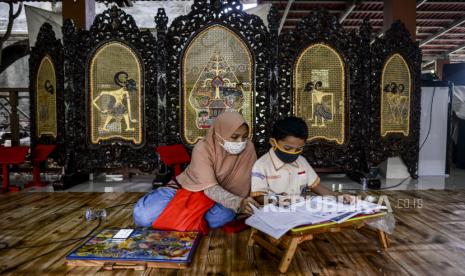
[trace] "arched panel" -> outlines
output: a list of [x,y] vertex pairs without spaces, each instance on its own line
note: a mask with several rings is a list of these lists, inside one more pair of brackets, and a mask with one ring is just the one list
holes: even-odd
[[367,83],[368,74],[364,74],[359,54],[363,50],[361,39],[362,35],[347,31],[338,23],[338,18],[322,9],[309,12],[296,26],[292,31],[282,32],[279,36],[279,46],[276,52],[278,59],[278,73],[279,91],[277,99],[278,107],[275,112],[275,117],[284,117],[292,115],[303,118],[307,123],[309,130],[309,136],[303,155],[314,168],[337,168],[348,173],[353,173],[361,170],[363,150],[363,123],[362,116],[367,89],[363,89],[363,85]]
[[254,101],[253,92],[253,79],[252,75],[253,63],[251,52],[241,38],[228,28],[218,25],[213,25],[200,32],[187,47],[183,56],[182,71],[183,103],[183,127],[182,131],[185,142],[192,145],[205,136],[215,117],[228,110],[237,110],[243,115],[249,126],[253,127],[253,106]]
[[[149,30],[141,31],[131,15],[127,14],[116,6],[112,7],[97,15],[90,30],[78,30],[69,19],[63,22],[63,32],[65,55],[65,68],[67,73],[65,81],[65,89],[68,99],[67,106],[69,122],[66,129],[72,138],[73,145],[68,148],[68,172],[92,172],[103,168],[115,170],[137,170],[147,172],[152,171],[158,163],[154,149],[158,143],[157,139],[159,132],[157,111],[159,100],[157,86],[158,75],[163,61],[161,44],[157,45],[157,41]],[[160,22],[160,28],[164,25]]]
[[307,141],[321,140],[332,141],[338,144],[344,144],[345,140],[345,122],[346,118],[345,105],[345,72],[344,63],[341,57],[336,50],[329,46],[321,43],[317,43],[309,46],[303,50],[296,60],[294,71],[293,100],[294,114],[305,119],[309,128],[310,135]]
[[400,156],[407,167],[410,174],[413,178],[417,178],[417,172],[419,145],[421,86],[421,51],[415,41],[411,39],[409,32],[399,20],[392,24],[383,37],[377,38],[371,45],[371,59],[370,63],[371,85],[371,94],[369,98],[370,114],[368,131],[369,145],[366,149],[367,168],[376,166],[390,157]]
[[36,106],[35,110],[36,114],[36,137],[39,138],[46,134],[56,139],[57,135],[57,84],[55,67],[49,55],[45,55],[42,59],[38,68],[36,76],[35,88],[36,94]]
[[410,126],[410,102],[412,85],[411,84],[411,74],[408,65],[403,57],[396,53],[389,57],[383,67],[382,73],[381,90],[381,106],[380,110],[381,122],[381,127],[380,129],[382,137],[394,133],[399,133],[405,136],[409,136]]
[[113,41],[104,44],[97,49],[90,62],[89,67],[89,100],[88,104],[90,112],[89,128],[90,134],[90,140],[92,144],[97,144],[101,141],[105,141],[111,139],[129,141],[137,145],[143,142],[142,132],[143,128],[143,113],[142,109],[143,105],[142,68],[141,62],[132,49],[120,42]]
[[30,126],[31,150],[33,151],[38,144],[55,145],[55,150],[48,156],[60,165],[64,165],[66,157],[66,147],[69,143],[65,129],[65,112],[63,68],[63,47],[60,39],[56,38],[55,33],[52,27],[49,23],[44,23],[40,28],[35,44],[31,48],[29,59],[29,90]]
[[191,147],[206,134],[213,118],[220,113],[232,108],[239,109],[250,126],[257,153],[262,154],[268,150],[270,111],[270,91],[269,87],[270,73],[270,34],[259,16],[249,14],[243,10],[241,2],[236,0],[227,1],[213,0],[195,0],[189,13],[173,20],[166,34],[166,46],[169,62],[166,63],[166,106],[162,115],[165,119],[164,135],[160,142],[168,144],[182,143]]

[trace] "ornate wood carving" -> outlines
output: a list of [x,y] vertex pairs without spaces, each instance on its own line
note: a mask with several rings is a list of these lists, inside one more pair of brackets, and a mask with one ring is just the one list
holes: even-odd
[[269,12],[267,17],[268,21],[268,26],[270,33],[270,44],[272,53],[270,57],[270,84],[269,88],[270,106],[271,117],[276,118],[279,113],[279,109],[278,92],[279,94],[278,77],[279,73],[278,66],[279,40],[279,28],[280,20],[279,16],[278,11],[276,7],[272,6]]
[[[50,23],[44,23],[40,28],[36,42],[31,50],[29,59],[30,81],[29,90],[30,102],[30,125],[31,147],[33,148],[38,144],[55,144],[57,147],[50,157],[55,157],[59,164],[64,163],[65,149],[65,142],[67,138],[65,134],[65,119],[64,117],[65,109],[63,87],[63,47],[61,41],[57,39]],[[52,63],[55,69],[56,83],[56,87],[50,87],[56,95],[56,116],[57,136],[45,135],[37,136],[37,103],[36,98],[37,94],[36,83],[38,70],[42,60],[46,56],[50,57]]]
[[338,22],[337,18],[330,15],[326,10],[314,10],[297,25],[296,29],[288,33],[282,33],[279,38],[279,54],[278,58],[279,74],[279,100],[278,117],[283,117],[291,115],[293,106],[293,96],[294,90],[293,85],[294,65],[299,54],[310,45],[317,43],[323,43],[336,50],[341,57],[345,65],[346,92],[345,97],[345,123],[346,135],[344,144],[340,145],[335,143],[320,139],[312,141],[306,146],[304,154],[313,167],[338,167],[349,173],[360,170],[363,152],[363,146],[360,142],[363,137],[363,127],[362,116],[364,104],[364,94],[359,92],[367,78],[362,75],[361,65],[362,61],[359,58],[361,43],[361,37],[354,32],[348,33]]
[[254,74],[255,110],[254,140],[258,151],[262,152],[268,147],[267,143],[269,112],[269,100],[268,89],[270,53],[269,42],[269,33],[266,27],[258,16],[248,14],[242,10],[242,5],[239,1],[233,0],[222,1],[218,0],[195,0],[190,14],[176,18],[168,29],[167,36],[168,61],[167,68],[167,89],[166,110],[167,114],[165,124],[166,135],[164,142],[170,144],[182,142],[180,131],[182,127],[181,122],[181,102],[182,98],[181,67],[183,54],[189,43],[199,32],[212,25],[219,24],[233,31],[244,41],[253,55],[254,65]]
[[[369,129],[370,139],[367,154],[367,159],[370,166],[375,166],[390,157],[395,156],[400,156],[406,165],[410,174],[413,178],[417,178],[417,171],[419,147],[420,114],[421,92],[421,51],[418,46],[418,44],[411,40],[410,33],[400,21],[396,21],[390,28],[381,39],[380,37],[373,43],[371,51],[371,76],[370,119]],[[380,130],[381,126],[380,110],[381,106],[381,80],[383,67],[389,57],[396,53],[401,55],[408,64],[411,75],[411,84],[412,88],[410,102],[410,130],[408,136],[393,133],[381,138]]]
[[[68,154],[68,163],[67,170],[72,171],[92,171],[96,168],[103,167],[107,168],[134,167],[144,171],[150,171],[154,168],[156,161],[154,150],[157,140],[157,97],[156,93],[157,75],[157,47],[155,39],[149,31],[140,31],[132,17],[114,5],[113,7],[96,16],[90,31],[77,30],[71,21],[65,21],[63,28],[65,51],[65,68],[67,73],[65,81],[68,108],[67,117],[67,133],[74,138]],[[88,116],[87,98],[89,86],[88,75],[90,57],[105,42],[118,41],[130,47],[138,56],[142,64],[144,97],[143,102],[143,134],[144,138],[142,145],[136,146],[130,142],[114,139],[93,144],[89,143]]]
[[165,137],[166,133],[165,123],[167,119],[166,112],[166,81],[167,83],[166,75],[167,57],[166,36],[168,17],[167,17],[164,9],[160,8],[157,13],[155,17],[155,22],[157,33],[157,47],[158,51],[157,58],[157,75],[158,107],[158,141],[163,142]]
[[[359,93],[363,94],[364,100],[364,104],[363,111],[361,115],[361,119],[364,123],[364,127],[362,129],[362,136],[360,142],[364,148],[364,153],[366,153],[365,145],[367,145],[370,143],[369,126],[366,125],[370,122],[371,113],[366,111],[371,109],[369,103],[371,96],[371,49],[370,45],[372,39],[373,29],[371,25],[368,20],[364,20],[359,30],[360,47],[359,48],[359,65],[361,70],[360,79],[358,83],[362,84],[359,90]],[[361,158],[361,167],[360,171],[365,173],[369,173],[369,165],[367,161],[367,155],[363,154],[360,158]]]

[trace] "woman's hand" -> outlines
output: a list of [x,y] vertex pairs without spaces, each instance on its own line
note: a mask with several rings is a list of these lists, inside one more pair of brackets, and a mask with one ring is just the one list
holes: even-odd
[[260,207],[260,204],[251,197],[250,196],[248,197],[243,199],[240,206],[239,213],[250,215],[254,214],[253,209],[250,205],[252,205],[258,208]]

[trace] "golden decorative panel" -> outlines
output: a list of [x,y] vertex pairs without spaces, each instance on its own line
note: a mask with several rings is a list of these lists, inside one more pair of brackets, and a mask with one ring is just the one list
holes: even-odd
[[309,46],[300,53],[294,66],[293,87],[294,115],[301,117],[306,121],[309,128],[309,136],[308,141],[322,139],[335,142],[338,144],[344,144],[345,140],[345,97],[346,93],[345,88],[345,72],[344,63],[340,55],[331,47],[325,44],[319,43]]
[[222,26],[214,25],[200,32],[191,42],[185,51],[182,62],[183,90],[183,135],[186,142],[190,144],[194,144],[206,135],[208,129],[212,124],[212,120],[220,114],[228,110],[237,110],[242,114],[249,127],[253,128],[253,111],[254,101],[252,76],[253,60],[249,49],[239,36],[232,31]]
[[143,100],[142,77],[142,67],[139,59],[133,50],[123,43],[117,42],[109,42],[98,48],[95,53],[90,62],[89,87],[89,97],[90,127],[91,143],[95,144],[110,139],[119,139],[138,144],[142,143]]
[[384,65],[382,73],[381,92],[381,136],[385,136],[391,133],[399,133],[408,136],[409,134],[410,107],[411,85],[411,74],[408,66],[404,58],[398,54],[393,54]]
[[51,59],[47,54],[42,59],[39,66],[36,77],[36,115],[37,137],[39,138],[43,135],[50,135],[56,138],[57,136],[57,125],[56,88],[56,77],[55,68]]

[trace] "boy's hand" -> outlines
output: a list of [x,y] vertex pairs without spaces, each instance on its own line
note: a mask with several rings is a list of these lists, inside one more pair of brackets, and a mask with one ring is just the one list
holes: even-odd
[[251,206],[249,205],[252,205],[258,208],[260,207],[260,204],[251,197],[246,197],[248,198],[244,198],[241,202],[239,213],[248,214],[246,215],[251,215],[253,214],[253,210]]
[[351,204],[355,202],[356,198],[355,196],[348,194],[343,194],[338,196],[342,196],[343,202],[345,204]]
[[280,193],[278,197],[278,206],[284,207],[288,207],[291,204],[292,200],[291,196],[287,196],[289,195],[286,193]]

